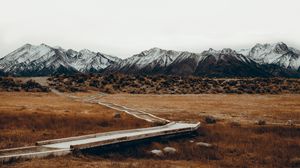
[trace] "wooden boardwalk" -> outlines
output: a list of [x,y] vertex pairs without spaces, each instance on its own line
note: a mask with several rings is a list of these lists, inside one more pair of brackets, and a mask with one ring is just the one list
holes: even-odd
[[117,131],[95,134],[66,138],[50,140],[37,142],[35,146],[19,148],[0,150],[0,162],[4,163],[22,159],[40,158],[44,158],[50,156],[61,156],[69,154],[74,151],[98,147],[126,142],[136,141],[150,138],[166,136],[171,135],[176,135],[185,133],[189,133],[195,131],[200,127],[200,123],[193,123],[173,122],[169,122],[171,123],[161,126],[147,128],[126,130],[121,131]]

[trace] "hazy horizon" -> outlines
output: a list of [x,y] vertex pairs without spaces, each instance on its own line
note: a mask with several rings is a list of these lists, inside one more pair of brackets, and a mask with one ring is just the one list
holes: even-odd
[[82,1],[78,0],[32,0],[22,1],[13,0],[9,1],[2,1],[0,8],[0,58],[27,43],[37,45],[44,43],[53,46],[60,46],[65,49],[72,49],[76,50],[87,49],[108,54],[122,58],[126,58],[145,50],[155,47],[182,51],[199,52],[212,48],[218,50],[224,48],[238,49],[251,47],[258,43],[270,43],[283,42],[292,47],[300,49],[300,25],[296,17],[300,15],[300,2],[296,0],[281,1],[277,0],[266,0],[262,1],[256,0],[191,0],[187,1],[181,0],[166,0],[162,1],[156,0],[149,1],[143,0],[113,0],[109,1],[99,0]]

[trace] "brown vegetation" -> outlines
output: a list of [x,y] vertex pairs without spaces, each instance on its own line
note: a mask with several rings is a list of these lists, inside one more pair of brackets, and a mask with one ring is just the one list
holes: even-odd
[[[176,167],[226,167],[230,168],[235,167],[291,167],[293,159],[300,156],[300,132],[299,128],[291,127],[258,126],[252,125],[233,126],[230,124],[219,123],[212,125],[203,125],[195,135],[167,140],[162,139],[151,142],[145,142],[129,146],[117,148],[108,152],[102,153],[101,152],[96,155],[89,155],[69,156],[61,158],[54,158],[47,160],[35,160],[9,165],[6,166],[11,167],[95,167],[138,168],[161,167],[165,168]],[[165,147],[173,147],[178,151],[173,154],[165,154],[161,157],[155,156],[148,152],[154,149],[162,149]],[[214,146],[209,148],[195,145],[197,142],[208,142]]]
[[[84,102],[76,102],[67,98],[57,96],[53,94],[39,93],[13,92],[1,92],[0,97],[0,149],[34,144],[37,140],[42,140],[58,138],[81,135],[93,133],[110,131],[115,130],[126,129],[151,126],[150,125],[141,120],[135,118],[124,113],[120,113],[116,111],[99,105],[83,103]],[[114,117],[116,113],[121,114],[121,118],[116,118]]]
[[144,159],[136,159],[132,158],[120,160],[116,160],[106,159],[99,157],[89,157],[85,156],[81,157],[68,156],[66,157],[56,158],[52,158],[40,160],[34,160],[21,163],[17,163],[3,166],[3,167],[16,168],[41,168],[39,167],[46,168],[60,167],[67,168],[94,168],[92,167],[99,168],[155,168],[174,168],[172,167],[181,168],[187,168],[187,164],[189,168],[206,168],[209,166],[200,162],[182,161],[166,160]]
[[107,93],[120,93],[143,94],[212,94],[220,93],[233,94],[240,94],[244,93],[251,94],[263,94],[296,93],[300,93],[300,79],[272,78],[252,78],[230,79],[211,78],[191,77],[169,76],[138,76],[118,74],[105,75],[91,74],[78,74],[68,76],[62,75],[49,78],[51,82],[51,86],[60,91],[67,92],[75,92],[80,91],[95,90]]
[[[295,160],[300,157],[300,127],[280,125],[277,126],[268,125],[269,122],[283,122],[292,119],[299,123],[300,95],[295,94],[269,95],[236,95],[218,94],[210,95],[206,94],[200,95],[145,95],[111,94],[101,98],[106,101],[145,111],[173,120],[197,120],[202,121],[202,125],[197,134],[173,139],[160,139],[117,148],[103,153],[100,149],[96,155],[84,154],[76,156],[68,156],[60,158],[40,159],[7,165],[3,167],[19,167],[23,168],[34,167],[91,167],[142,168],[199,167],[290,167],[295,165]],[[49,110],[58,116],[43,119],[50,128],[50,121],[61,116],[57,114],[76,114],[78,120],[70,121],[70,117],[66,118],[67,123],[82,131],[95,129],[104,130],[127,128],[139,126],[145,126],[143,122],[131,118],[127,119],[122,114],[120,119],[114,118],[115,113],[109,109],[96,105],[76,102],[60,97],[49,94],[37,93],[6,93],[0,97],[5,101],[0,102],[0,111],[12,109],[16,114],[20,114],[17,110],[26,107],[21,114],[34,115],[33,111],[38,111],[42,114],[48,114]],[[173,154],[166,154],[160,157],[152,155],[149,151],[156,149],[161,149],[165,147],[173,147],[178,151]],[[204,124],[208,115],[217,119],[216,123]],[[106,119],[114,124],[104,127],[96,124]],[[267,121],[267,125],[255,125],[254,121],[261,118]],[[197,145],[197,141],[212,144],[210,148]],[[32,127],[19,125],[9,128],[14,129],[27,128],[31,131]],[[73,93],[78,97],[91,95],[89,93]],[[60,133],[48,130],[54,136]],[[34,136],[35,132],[25,134],[27,136]],[[80,117],[89,122],[84,124]],[[35,120],[27,116],[25,120]],[[7,100],[3,97],[14,97]],[[19,136],[15,133],[11,138]],[[84,128],[77,128],[77,124]],[[6,139],[2,144],[10,141]],[[69,108],[69,112],[63,111]],[[4,125],[10,125],[7,121]],[[6,117],[7,113],[0,118]],[[125,122],[114,122],[116,120]],[[94,126],[89,128],[90,124]],[[15,102],[18,102],[16,107]]]
[[0,92],[3,91],[18,91],[35,92],[49,92],[50,90],[48,87],[44,86],[41,85],[33,80],[28,80],[25,82],[24,82],[21,80],[16,79],[9,77],[0,77]]
[[[181,160],[183,161],[188,160],[191,162],[201,162],[204,164],[219,167],[288,167],[290,164],[290,160],[300,155],[300,129],[292,127],[257,126],[243,125],[239,127],[234,127],[229,124],[220,123],[213,125],[204,125],[198,130],[198,134],[196,135],[184,138],[174,139],[170,141],[162,140],[156,142],[152,142],[148,144],[143,143],[132,147],[128,150],[122,150],[101,155],[103,157],[113,159],[117,158],[120,160],[132,157],[141,159],[145,159],[149,158],[161,160]],[[165,147],[174,147],[178,151],[173,154],[166,154],[160,157],[154,156],[148,152],[154,149],[162,149]],[[214,146],[210,148],[195,145],[198,142],[206,142],[211,144]]]

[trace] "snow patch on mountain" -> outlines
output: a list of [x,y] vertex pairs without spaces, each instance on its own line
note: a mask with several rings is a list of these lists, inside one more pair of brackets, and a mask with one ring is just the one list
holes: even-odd
[[108,66],[121,60],[119,58],[100,53],[101,52],[93,52],[89,50],[85,49],[78,52],[72,49],[66,50],[60,47],[52,47],[45,44],[37,45],[26,44],[11,53],[0,59],[0,69],[5,72],[8,72],[14,74],[24,73],[24,71],[50,71],[54,70],[61,68],[68,69],[72,71],[84,72],[95,71],[99,71],[104,69]]
[[123,60],[115,57],[98,52],[94,52],[87,49],[77,51],[70,49],[66,50],[58,46],[52,47],[46,44],[36,45],[26,44],[4,57],[0,59],[0,71],[16,75],[31,75],[32,73],[36,75],[49,75],[55,73],[63,73],[67,71],[71,73],[78,72],[101,72],[105,70],[107,72],[118,72],[144,74],[172,74],[187,75],[196,74],[206,75],[200,72],[222,75],[229,75],[234,76],[238,70],[253,71],[253,73],[239,73],[239,75],[252,75],[259,74],[264,75],[270,71],[265,69],[273,68],[271,74],[275,70],[286,74],[296,70],[300,71],[300,51],[280,42],[273,44],[257,44],[253,47],[249,49],[244,49],[237,51],[227,48],[220,50],[209,49],[200,53],[195,53],[183,51],[166,50],[158,48],[151,48],[133,56]]
[[190,75],[194,73],[198,65],[204,60],[209,57],[213,57],[212,61],[217,62],[223,61],[227,62],[233,60],[235,60],[239,62],[243,62],[247,64],[253,64],[254,62],[246,57],[238,53],[234,50],[227,48],[218,51],[216,50],[210,49],[201,53],[194,53],[183,51],[166,50],[158,48],[152,48],[152,49],[144,51],[129,58],[125,59],[118,63],[108,67],[107,72],[114,72],[135,73],[158,74],[173,74]]
[[253,47],[250,49],[244,49],[239,51],[239,54],[240,53],[255,61],[260,64],[275,64],[285,68],[289,68],[294,70],[298,70],[300,66],[300,52],[297,50],[293,48],[289,47],[284,43],[282,42],[278,42],[280,43],[270,44],[257,44]]
[[114,66],[115,68],[130,67],[134,66],[139,69],[145,68],[147,66],[153,66],[151,67],[158,66],[165,67],[171,64],[182,52],[175,51],[169,50],[165,50],[157,48],[152,48],[152,49],[144,51],[129,58],[123,60],[118,64]]

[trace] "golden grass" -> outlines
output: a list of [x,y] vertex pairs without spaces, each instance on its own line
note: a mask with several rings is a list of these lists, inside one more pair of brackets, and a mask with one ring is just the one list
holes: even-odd
[[[203,116],[208,115],[212,115],[222,119],[215,124],[208,124],[202,123],[201,127],[195,135],[177,138],[169,140],[162,139],[123,147],[103,153],[99,151],[99,155],[90,155],[68,156],[59,158],[41,159],[5,165],[2,167],[16,167],[20,168],[37,167],[95,167],[140,168],[199,167],[291,167],[290,160],[300,156],[300,128],[287,126],[271,126],[267,125],[263,126],[248,124],[259,118],[264,118],[268,121],[277,122],[283,122],[288,119],[292,119],[299,123],[299,102],[300,95],[188,95],[184,96],[178,95],[139,95],[118,94],[114,95],[107,95],[103,98],[107,101],[147,111],[169,119],[180,120],[203,120]],[[49,94],[44,95],[40,93],[34,95],[45,96],[39,103],[37,98],[29,94],[29,102],[18,97],[20,93],[5,93],[9,95],[0,96],[1,98],[8,97],[15,97],[10,100],[4,100],[0,107],[8,107],[13,108],[14,104],[11,100],[16,100],[20,101],[19,105],[30,104],[32,108],[22,109],[18,107],[21,112],[13,112],[16,114],[28,114],[27,118],[30,122],[34,117],[30,118],[38,108],[54,109],[50,113],[43,109],[38,115],[44,114],[48,116],[53,113],[57,115],[62,114],[76,114],[78,118],[73,121],[68,116],[69,123],[74,123],[74,128],[78,123],[83,127],[90,124],[95,126],[92,118],[84,118],[90,115],[94,117],[99,115],[98,122],[102,122],[105,118],[101,111],[104,110],[106,114],[115,114],[108,109],[100,106],[76,102]],[[162,149],[168,146],[176,148],[178,152],[174,154],[166,154],[162,157],[155,157],[148,152],[154,149]],[[141,122],[133,119],[129,122],[122,116],[123,125],[116,123],[107,127],[99,127],[99,130],[121,127],[128,128],[135,124]],[[214,145],[214,147],[208,148],[197,146],[195,142],[206,142]],[[87,96],[91,93],[76,93],[75,96]],[[64,107],[73,108],[72,112],[64,112]],[[57,135],[52,130],[56,128],[47,128],[52,135]],[[84,112],[89,105],[93,106],[88,113]],[[43,121],[51,123],[51,118],[44,118]],[[91,123],[82,124],[82,117],[86,121],[90,121]],[[241,125],[237,124],[232,124],[232,121],[237,121],[242,123]],[[28,131],[27,136],[36,134]],[[109,123],[115,120],[107,117]],[[27,125],[25,128],[30,131],[32,128]],[[82,131],[86,129],[93,129],[86,126]],[[39,107],[42,101],[44,107]],[[11,137],[18,137],[16,133]],[[19,129],[21,135],[23,130]],[[8,121],[5,125],[9,125]]]
[[[4,167],[16,167],[25,168],[32,167],[36,168],[41,167],[99,167],[107,168],[109,167],[120,168],[154,168],[189,167],[193,168],[204,167],[225,167],[229,168],[236,167],[289,167],[291,158],[300,157],[300,132],[299,128],[284,127],[243,125],[240,127],[233,127],[227,123],[219,123],[212,125],[203,125],[195,135],[166,140],[164,139],[132,145],[133,146],[120,147],[105,153],[99,151],[100,155],[90,155],[68,156],[60,158],[55,158],[34,160],[6,165]],[[162,149],[167,146],[173,147],[178,151],[174,154],[166,154],[161,157],[152,156],[149,152],[154,149]],[[214,145],[212,148],[201,147],[196,145],[197,142],[206,142]]]
[[98,105],[74,101],[64,97],[57,96],[53,94],[39,93],[9,92],[0,92],[0,149],[34,144],[37,140],[42,140],[58,138],[81,135],[93,133],[110,131],[114,130],[127,129],[142,127],[146,127],[150,125],[143,121],[135,118],[124,113],[121,113],[121,119],[113,118],[117,111]]
[[206,115],[213,115],[220,119],[225,119],[231,121],[252,122],[258,119],[264,119],[268,122],[277,122],[284,123],[288,120],[293,120],[300,125],[300,94],[263,95],[251,95],[245,94],[239,95],[217,94],[189,95],[143,95],[121,94],[112,94],[104,97],[104,100],[153,113],[153,114],[173,120],[199,120]]
[[45,168],[62,167],[66,168],[69,167],[92,168],[92,167],[101,168],[149,168],[147,167],[156,168],[187,168],[185,167],[194,168],[206,168],[210,166],[199,162],[182,161],[166,160],[144,159],[128,159],[120,161],[104,159],[99,157],[79,157],[67,156],[65,157],[36,160],[26,161],[28,162],[17,163],[9,165],[5,165],[2,167],[19,168]]

